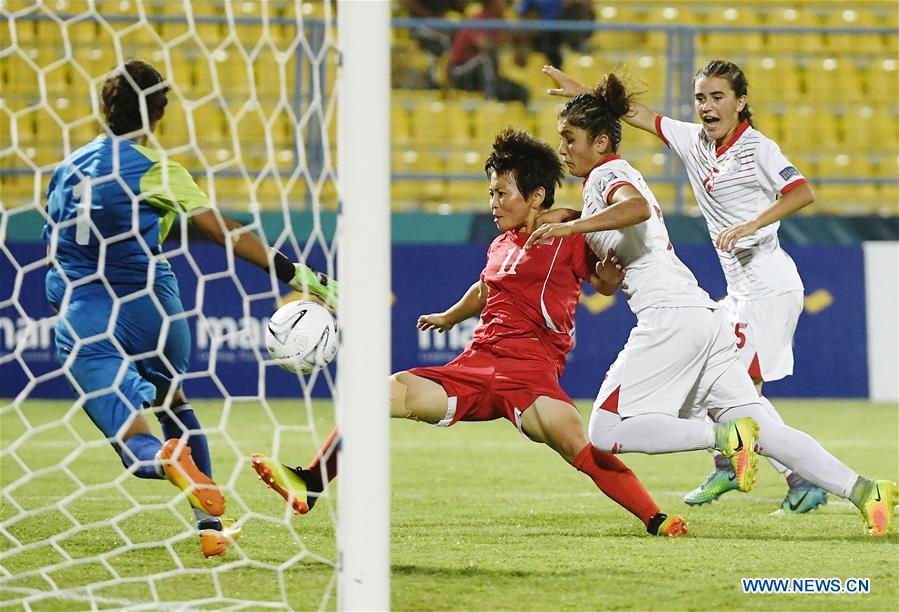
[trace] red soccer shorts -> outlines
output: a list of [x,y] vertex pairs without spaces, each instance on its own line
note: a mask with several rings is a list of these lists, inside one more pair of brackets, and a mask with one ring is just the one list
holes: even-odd
[[413,368],[407,372],[440,383],[449,397],[447,415],[436,426],[449,426],[458,421],[487,421],[504,417],[521,429],[520,417],[541,395],[574,404],[559,384],[557,368],[553,360],[541,351],[537,340],[506,340],[494,345],[484,345],[468,349],[452,361],[442,366]]

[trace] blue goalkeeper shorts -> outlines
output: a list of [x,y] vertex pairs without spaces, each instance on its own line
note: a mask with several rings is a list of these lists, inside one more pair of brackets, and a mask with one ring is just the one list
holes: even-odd
[[118,310],[114,310],[115,300],[103,283],[95,282],[73,287],[68,304],[63,305],[66,283],[54,269],[47,273],[46,290],[49,301],[61,314],[55,328],[57,357],[61,365],[68,366],[69,380],[76,394],[87,396],[84,405],[85,411],[107,438],[115,438],[122,426],[129,422],[135,411],[167,392],[176,376],[186,371],[190,353],[190,332],[185,318],[170,318],[183,312],[177,281],[173,274],[163,274],[156,278],[153,293],[159,305],[146,292],[145,285],[112,285],[117,296]]

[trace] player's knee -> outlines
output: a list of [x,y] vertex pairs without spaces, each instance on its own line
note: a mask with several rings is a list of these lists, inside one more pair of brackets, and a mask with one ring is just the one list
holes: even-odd
[[398,379],[398,374],[392,374],[389,378],[390,409],[392,418],[400,418],[413,419],[414,415],[407,405],[406,400],[408,387]]
[[591,443],[594,447],[602,451],[608,452],[612,452],[615,442],[612,435],[614,430],[622,420],[616,415],[604,410],[597,410],[592,415],[588,427],[588,436]]

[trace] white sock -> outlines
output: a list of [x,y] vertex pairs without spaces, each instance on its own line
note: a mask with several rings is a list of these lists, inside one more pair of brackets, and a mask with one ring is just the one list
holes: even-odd
[[715,441],[714,424],[710,422],[682,419],[672,416],[660,414],[647,414],[621,419],[618,415],[599,408],[592,413],[589,425],[589,435],[591,442],[596,448],[609,452],[636,452],[650,454],[659,454],[713,448]]
[[[760,396],[759,401],[764,411],[774,420],[782,424],[785,422],[770,401],[765,396]],[[789,468],[769,457],[768,458],[769,462],[775,470],[782,474],[786,479],[792,472]]]
[[774,420],[758,403],[722,410],[716,417],[721,423],[742,417],[751,417],[758,422],[760,429],[758,448],[760,454],[777,459],[805,479],[840,497],[847,498],[858,477],[856,473],[829,453],[812,436]]

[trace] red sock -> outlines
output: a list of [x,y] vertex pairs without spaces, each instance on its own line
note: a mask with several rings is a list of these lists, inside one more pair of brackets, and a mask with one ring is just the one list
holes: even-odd
[[636,516],[646,525],[651,517],[659,512],[659,508],[639,480],[627,466],[614,455],[597,450],[589,444],[578,453],[573,462],[573,466],[578,470],[588,475],[602,492]]
[[321,475],[321,470],[320,465],[323,459],[325,462],[325,471],[328,483],[337,476],[337,459],[338,455],[337,451],[341,442],[341,438],[336,426],[331,432],[315,457],[309,465],[307,470],[317,475]]

